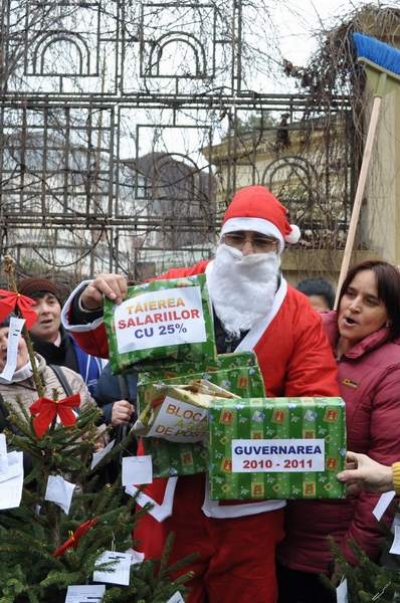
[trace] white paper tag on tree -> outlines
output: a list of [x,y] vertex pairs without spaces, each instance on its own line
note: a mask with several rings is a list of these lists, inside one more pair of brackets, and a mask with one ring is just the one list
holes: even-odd
[[387,509],[391,502],[395,496],[395,490],[389,491],[382,494],[379,499],[372,512],[376,519],[379,521]]
[[20,451],[12,451],[7,454],[7,463],[3,471],[0,471],[0,483],[7,482],[15,477],[17,477],[23,474],[23,453]]
[[24,475],[23,462],[23,455],[22,451],[12,451],[7,454],[7,468],[5,472],[0,473],[0,510],[18,507],[21,501]]
[[143,562],[145,557],[144,553],[135,550],[131,548],[130,548],[128,549],[127,549],[126,553],[130,555],[131,559],[131,565],[134,565],[139,564]]
[[103,582],[122,585],[125,586],[129,586],[130,580],[131,554],[112,551],[105,551],[98,559],[96,565],[112,562],[107,569],[101,570],[95,570],[93,573],[93,580],[96,582]]
[[399,555],[400,553],[400,526],[395,525],[394,539],[392,545],[389,551],[389,553]]
[[7,356],[6,363],[0,375],[0,377],[7,381],[11,381],[16,369],[18,353],[18,344],[22,329],[25,322],[25,319],[12,316],[10,320],[8,335],[7,350]]
[[76,485],[67,481],[61,476],[56,476],[50,475],[48,479],[45,496],[45,500],[53,502],[59,506],[66,514],[68,514],[70,507],[74,490]]
[[114,446],[115,442],[115,438],[114,440],[110,441],[104,448],[98,451],[93,453],[92,462],[91,461],[91,466],[90,468],[92,469],[109,453]]
[[395,515],[390,529],[393,535],[395,532],[395,528],[396,526],[400,526],[400,513],[398,510]]
[[336,589],[336,593],[337,603],[348,603],[348,589],[347,580],[343,579]]
[[144,456],[126,457],[122,457],[122,485],[124,486],[139,485],[152,483],[153,479],[152,460],[151,455],[142,455]]
[[2,433],[0,433],[0,473],[5,472],[7,471],[8,467],[7,447],[5,435]]
[[183,599],[181,594],[180,594],[178,590],[166,603],[184,603],[184,599]]
[[102,599],[106,589],[105,585],[101,584],[102,585],[72,585],[68,586],[66,598],[64,603],[100,603]]

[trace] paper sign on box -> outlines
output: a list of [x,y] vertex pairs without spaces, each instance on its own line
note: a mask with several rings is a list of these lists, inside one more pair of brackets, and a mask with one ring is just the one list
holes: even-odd
[[120,305],[104,299],[104,320],[109,346],[111,370],[117,373],[139,364],[185,360],[191,361],[198,360],[206,362],[211,361],[216,357],[216,351],[211,306],[206,285],[205,274],[177,279],[157,280],[128,288],[127,297]]

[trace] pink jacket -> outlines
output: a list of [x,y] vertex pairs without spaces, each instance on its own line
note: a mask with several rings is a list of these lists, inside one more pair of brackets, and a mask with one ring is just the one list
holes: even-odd
[[[338,361],[338,373],[340,392],[346,404],[348,450],[367,454],[377,461],[389,465],[399,459],[400,447],[400,341],[388,342],[388,330],[383,328],[364,339]],[[334,501],[291,501],[286,509],[286,536],[279,549],[279,560],[285,565],[300,571],[327,573],[332,566],[333,559],[326,535],[333,536],[348,561],[354,565],[357,561],[348,543],[353,539],[374,561],[378,558],[382,542],[382,530],[372,511],[381,495],[362,492],[358,497]],[[335,311],[323,314],[325,328],[334,351],[339,336]],[[387,512],[383,518],[388,525],[392,519],[392,512]]]

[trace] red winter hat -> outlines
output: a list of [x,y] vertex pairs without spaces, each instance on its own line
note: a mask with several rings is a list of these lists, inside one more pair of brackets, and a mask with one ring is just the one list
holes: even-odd
[[280,253],[283,251],[285,243],[297,243],[300,238],[300,229],[295,225],[291,225],[288,220],[288,211],[266,187],[258,185],[252,185],[244,188],[237,192],[233,198],[224,215],[221,232],[221,237],[227,233],[237,231],[248,230],[261,233],[268,236],[273,236],[279,240]]

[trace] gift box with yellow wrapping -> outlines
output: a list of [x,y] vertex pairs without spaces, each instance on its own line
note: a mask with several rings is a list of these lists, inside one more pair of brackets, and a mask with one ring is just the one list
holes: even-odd
[[[174,385],[192,380],[204,379],[241,397],[258,397],[264,395],[264,387],[262,378],[254,352],[244,352],[235,354],[218,355],[215,364],[209,364],[202,370],[202,363],[182,364],[155,372],[141,373],[138,391],[139,408],[144,408],[149,405],[154,397],[154,384]],[[158,477],[167,477],[173,475],[188,475],[207,471],[208,465],[208,452],[203,443],[179,443],[155,437],[145,437],[142,442],[146,454],[152,455],[153,467],[153,476]]]
[[346,445],[345,404],[341,398],[254,398],[237,400],[214,400],[209,410],[209,463],[210,497],[215,500],[242,500],[311,498],[344,498],[346,494],[344,484],[339,483],[336,478],[337,473],[345,467]]

